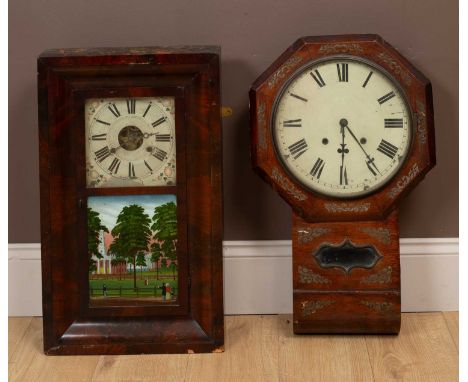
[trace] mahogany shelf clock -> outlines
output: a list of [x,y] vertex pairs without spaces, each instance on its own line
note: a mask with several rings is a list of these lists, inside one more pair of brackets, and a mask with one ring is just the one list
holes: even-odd
[[196,47],[168,48],[76,49],[48,50],[38,58],[42,266],[44,333],[44,352],[54,355],[207,352],[217,352],[223,349],[222,219],[222,152],[220,112],[219,47]]
[[252,155],[253,168],[272,186],[293,209],[292,241],[293,245],[293,304],[295,333],[398,333],[400,326],[400,274],[398,218],[397,208],[400,201],[424,176],[435,164],[435,148],[431,84],[411,63],[377,35],[345,35],[301,38],[288,49],[256,80],[250,91]]

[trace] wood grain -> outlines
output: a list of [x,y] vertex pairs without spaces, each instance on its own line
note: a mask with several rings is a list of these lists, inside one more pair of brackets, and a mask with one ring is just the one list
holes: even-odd
[[293,335],[292,315],[279,316],[279,369],[280,381],[328,381],[332,379],[338,381],[372,381],[372,372],[366,348],[365,337],[361,336],[343,336],[321,335],[317,336],[305,335]]
[[10,362],[9,375],[10,381],[90,381],[97,363],[100,357],[96,356],[87,357],[83,356],[71,357],[55,357],[52,359],[43,354],[42,349],[42,319],[38,318],[33,318],[14,352]]
[[[449,331],[457,331],[456,312],[444,313],[427,313],[403,314],[402,329],[398,336],[357,336],[293,335],[292,315],[270,316],[226,316],[226,352],[214,354],[92,356],[49,357],[42,354],[41,318],[28,319],[10,318],[10,331],[13,341],[17,333],[24,333],[10,351],[9,373],[11,381],[45,382],[54,381],[109,381],[142,382],[147,381],[234,382],[269,381],[325,381],[329,382],[356,381],[438,381],[449,382],[458,380],[458,358],[457,351]],[[444,317],[448,317],[453,322],[448,325]],[[27,320],[30,325],[25,329]]]
[[232,316],[226,318],[226,349],[230,349],[223,354],[213,355],[196,354],[189,357],[189,365],[187,371],[187,381],[243,381],[248,382],[252,381],[267,382],[278,380],[278,339],[277,316]]
[[[294,316],[294,332],[299,333],[398,333],[400,326],[400,278],[397,209],[401,199],[409,193],[435,164],[435,139],[431,83],[415,67],[394,48],[377,35],[351,35],[301,37],[295,42],[263,72],[251,86],[250,94],[251,159],[253,168],[293,209],[292,238],[293,242]],[[369,193],[352,198],[340,198],[328,193],[320,193],[309,188],[287,170],[278,151],[272,131],[279,102],[289,83],[320,61],[336,59],[344,54],[349,58],[368,61],[379,71],[387,71],[406,99],[411,113],[411,144],[408,154],[394,175],[379,188]],[[375,258],[376,252],[380,252],[379,261],[368,264],[354,264],[356,269],[351,272],[338,263],[339,254],[347,261],[358,258],[358,253],[366,252]],[[316,260],[320,249],[329,254],[329,258],[322,264]],[[311,314],[303,314],[306,306],[312,306]],[[355,293],[354,301],[350,300],[351,293]]]
[[188,359],[188,355],[164,355],[154,356],[128,355],[120,356],[110,355],[100,357],[99,362],[92,377],[92,381],[100,382],[117,381],[144,381],[167,382],[178,382],[184,380],[186,373]]
[[[387,218],[379,221],[342,222],[309,223],[293,212],[292,236],[293,248],[293,291],[294,329],[295,333],[323,333],[378,334],[399,333],[401,312],[400,261],[397,211],[393,211]],[[371,246],[379,257],[374,259],[375,263],[366,268],[357,266],[348,272],[338,267],[326,267],[317,260],[317,254],[323,246],[336,248],[346,242],[351,243],[355,248]],[[305,305],[326,304],[306,314]],[[388,236],[376,236],[369,233],[369,229],[379,232],[385,232]],[[304,241],[304,233],[312,234],[316,234]],[[391,270],[382,277],[382,271]],[[309,277],[304,277],[304,269]]]
[[[219,47],[199,47],[172,48],[64,49],[46,51],[38,59],[38,65],[41,219],[41,247],[44,329],[44,352],[52,355],[169,353],[222,351],[224,337],[223,322],[222,241],[223,226],[222,211],[222,147],[220,107]],[[153,193],[154,187],[98,190],[86,188],[85,131],[84,105],[87,98],[164,96],[174,96],[176,105],[175,117],[177,168],[177,257],[179,269],[178,301],[170,306],[134,304],[130,305],[96,306],[90,305],[89,297],[86,199],[90,195],[102,194],[111,195]],[[174,192],[171,188],[165,187],[158,192]]]
[[[377,35],[352,35],[302,37],[291,45],[270,67],[265,70],[251,86],[250,97],[251,158],[253,168],[267,183],[271,185],[299,216],[310,222],[376,220],[385,218],[416,185],[422,180],[424,176],[435,164],[435,139],[431,84],[428,79],[393,47]],[[345,200],[311,191],[288,173],[276,152],[271,129],[276,102],[284,87],[297,71],[306,70],[309,64],[317,60],[333,58],[341,55],[368,60],[384,69],[401,85],[414,118],[413,129],[413,142],[405,162],[389,182],[373,193],[357,198]]]
[[458,380],[458,354],[445,321],[442,313],[410,313],[403,316],[401,331],[399,336],[366,336],[366,341],[375,381],[409,381],[413,382],[424,381],[440,381],[449,382]]
[[458,310],[453,312],[443,312],[443,315],[450,333],[458,351],[459,349],[459,314]]
[[33,317],[19,317],[13,318],[9,317],[8,322],[8,358],[10,362],[11,356],[15,351],[17,346],[30,324]]

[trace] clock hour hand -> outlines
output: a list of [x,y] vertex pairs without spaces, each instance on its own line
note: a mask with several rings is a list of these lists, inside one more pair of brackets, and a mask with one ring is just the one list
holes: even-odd
[[144,133],[143,136],[144,139],[146,139],[154,135],[158,135],[160,133]]
[[356,142],[366,156],[366,162],[367,166],[371,172],[375,175],[378,174],[374,171],[380,172],[374,161],[374,158],[369,156],[369,155],[363,147],[348,125],[348,121],[345,119],[341,119],[339,124],[343,127],[345,127]]

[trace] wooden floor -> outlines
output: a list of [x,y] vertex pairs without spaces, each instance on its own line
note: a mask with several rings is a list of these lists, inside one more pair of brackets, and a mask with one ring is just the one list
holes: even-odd
[[244,381],[248,382],[275,381],[316,381],[320,382],[379,381],[438,381],[449,382],[458,380],[458,312],[403,314],[402,327],[400,336],[293,336],[291,316],[226,316],[226,352],[218,354],[106,356],[47,357],[42,354],[42,319],[29,317],[9,319],[9,373],[11,381],[62,381],[66,382],[81,381],[204,381]]

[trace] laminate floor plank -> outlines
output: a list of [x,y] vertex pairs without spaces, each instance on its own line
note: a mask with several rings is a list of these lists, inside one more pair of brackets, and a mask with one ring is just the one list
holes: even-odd
[[214,354],[190,354],[186,381],[195,382],[201,381],[205,382],[216,381],[228,382],[232,381],[247,382],[271,382],[278,381],[278,321],[276,315],[268,316],[257,316],[248,315],[244,316],[225,316],[225,352]]
[[443,312],[443,315],[450,333],[458,351],[459,351],[459,314],[458,310],[453,312]]
[[188,359],[188,355],[184,354],[160,354],[156,355],[124,355],[120,356],[112,355],[101,356],[92,379],[93,382],[124,382],[141,381],[164,382],[176,382],[185,381],[185,376]]
[[325,381],[329,382],[338,381],[350,382],[354,381],[363,382],[373,381],[372,370],[366,347],[365,337],[361,336],[339,335],[294,335],[292,325],[292,315],[280,315],[279,320],[279,380],[283,382],[296,381]]
[[80,381],[116,382],[147,381],[221,382],[303,381],[311,382],[374,381],[378,382],[397,381],[426,382],[437,381],[450,382],[458,379],[458,314],[454,312],[402,314],[402,328],[399,336],[361,336],[293,335],[291,315],[269,316],[229,316],[225,318],[226,333],[224,353],[208,354],[102,356],[44,356],[42,346],[42,318],[9,318],[9,380],[22,382],[49,381],[71,382]]
[[33,318],[24,334],[18,344],[9,364],[9,380],[22,382],[26,381],[31,382],[38,381],[59,382],[91,381],[94,370],[100,357],[98,356],[47,356],[43,353],[42,330],[42,318]]
[[458,355],[457,350],[449,332],[442,313],[403,313],[401,331],[398,336],[366,336],[365,338],[372,366],[375,382],[402,381],[416,382],[420,381],[427,382],[436,381],[447,382],[458,381]]
[[8,360],[10,361],[16,349],[17,345],[22,338],[27,329],[32,321],[32,317],[8,317]]

